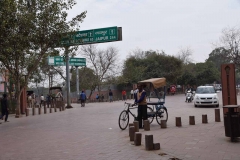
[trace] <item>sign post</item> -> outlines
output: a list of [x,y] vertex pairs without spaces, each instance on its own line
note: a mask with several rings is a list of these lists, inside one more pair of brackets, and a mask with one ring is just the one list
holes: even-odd
[[[59,66],[66,66],[66,58],[59,56],[55,56],[53,57],[48,57],[48,65]],[[80,58],[72,57],[70,58],[69,59],[69,66],[86,66],[86,59],[84,58]]]
[[69,68],[69,58],[68,51],[69,47],[65,47],[65,51],[66,61],[66,78],[67,92],[67,104],[66,108],[74,108],[71,106],[70,99],[70,83]]
[[[60,47],[64,47],[65,49],[65,53],[66,61],[64,62],[63,58],[60,57],[59,60],[54,58],[50,58],[48,62],[50,62],[49,65],[58,66],[62,66],[66,64],[66,75],[67,95],[67,107],[65,108],[72,108],[72,107],[70,103],[70,83],[69,70],[69,66],[86,66],[86,58],[84,62],[82,60],[81,62],[76,60],[77,59],[71,58],[69,60],[69,54],[68,56],[69,48],[70,46],[81,45],[110,42],[117,41],[121,41],[122,39],[122,29],[123,28],[114,26],[115,27],[102,28],[94,29],[90,30],[78,31],[70,33],[66,33],[67,36],[60,40],[60,43],[56,46]],[[77,86],[78,88],[78,95],[79,93],[79,86]],[[78,68],[77,71],[78,73]],[[78,79],[77,82],[78,84]]]
[[82,45],[98,43],[103,43],[107,42],[120,41],[122,40],[122,28],[120,27],[116,27],[117,26],[113,27],[103,28],[87,30],[73,32],[71,33],[67,33],[67,35],[62,39],[61,40],[59,46],[69,46]]
[[[78,66],[76,66],[76,82],[77,96],[80,96],[79,95],[79,75]],[[78,98],[80,97],[76,97]]]

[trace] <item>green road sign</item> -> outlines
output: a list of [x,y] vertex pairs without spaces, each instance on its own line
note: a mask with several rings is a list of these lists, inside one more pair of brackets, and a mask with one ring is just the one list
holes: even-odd
[[96,43],[101,43],[114,41],[118,41],[122,40],[122,32],[121,27],[110,27],[106,28],[102,28],[89,30],[79,31],[75,32],[71,34],[69,33],[67,37],[63,38],[60,42],[60,46],[69,46],[80,45]]
[[[48,65],[59,66],[65,66],[66,64],[64,57],[58,56],[54,56],[56,57],[48,57]],[[72,66],[86,66],[86,59],[84,58],[70,58],[69,61],[69,65]]]

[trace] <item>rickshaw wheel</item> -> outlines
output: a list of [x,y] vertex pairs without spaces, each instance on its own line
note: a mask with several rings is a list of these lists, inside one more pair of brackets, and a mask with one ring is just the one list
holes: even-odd
[[118,120],[119,124],[120,129],[125,130],[127,128],[129,121],[129,116],[128,112],[124,110],[124,111],[121,112],[119,118],[119,122]]
[[155,116],[155,114],[152,108],[148,107],[147,108],[147,114],[150,125],[153,121]]
[[161,120],[163,120],[167,121],[168,119],[168,113],[166,109],[164,108],[159,109],[156,113],[156,120],[159,125],[161,125]]

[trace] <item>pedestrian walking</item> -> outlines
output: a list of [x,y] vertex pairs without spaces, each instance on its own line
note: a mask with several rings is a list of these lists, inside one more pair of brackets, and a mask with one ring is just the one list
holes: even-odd
[[32,96],[30,95],[29,94],[27,98],[28,108],[32,108]]
[[135,98],[134,97],[134,93],[133,88],[130,92],[131,96],[131,99]]
[[136,99],[138,91],[138,88],[135,88],[134,93],[134,99]]
[[110,103],[113,102],[113,93],[110,88],[109,93],[109,99]]
[[40,108],[43,103],[44,105],[44,98],[43,93],[40,98]]
[[101,97],[101,101],[104,102],[104,95],[102,93]]
[[4,115],[5,117],[5,122],[10,122],[8,120],[8,116],[9,112],[8,105],[7,94],[3,94],[3,98],[1,100],[2,116],[1,114],[0,119],[4,120],[3,119]]
[[126,99],[126,91],[124,90],[122,90],[122,100],[125,101]]
[[37,103],[36,98],[36,96],[34,92],[32,95],[32,107],[35,107],[36,103]]
[[48,107],[49,107],[51,100],[51,96],[48,94],[46,98],[47,103]]
[[99,101],[99,95],[97,93],[96,97],[96,101]]
[[135,98],[135,100],[134,105],[138,105],[138,114],[137,119],[139,122],[139,128],[143,128],[142,123],[143,120],[147,120],[147,105],[146,96],[146,92],[143,88],[146,86],[142,84],[138,84],[138,92]]
[[82,93],[80,95],[81,107],[85,107],[86,95],[83,90]]

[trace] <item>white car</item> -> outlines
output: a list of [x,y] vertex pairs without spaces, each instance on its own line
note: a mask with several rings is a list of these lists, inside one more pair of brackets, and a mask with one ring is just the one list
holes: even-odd
[[199,86],[196,90],[194,98],[194,105],[195,107],[202,106],[214,106],[219,107],[219,99],[215,90],[213,86]]

